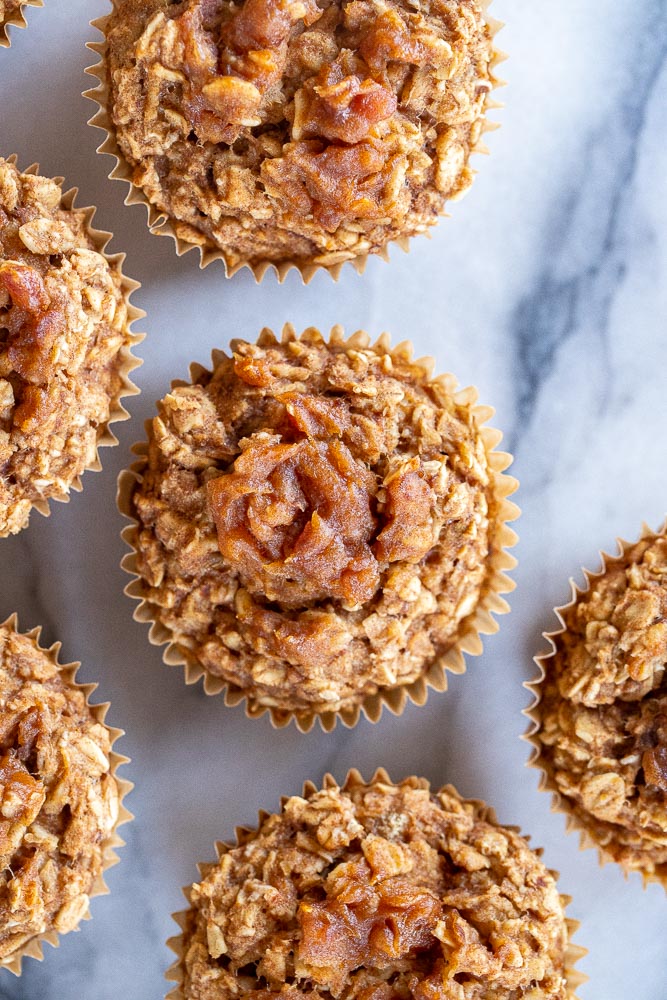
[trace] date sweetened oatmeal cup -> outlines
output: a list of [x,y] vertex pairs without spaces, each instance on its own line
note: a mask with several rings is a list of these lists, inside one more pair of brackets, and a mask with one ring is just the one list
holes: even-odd
[[515,562],[505,549],[517,539],[506,523],[519,513],[507,499],[517,482],[503,474],[511,456],[493,450],[502,435],[482,425],[494,411],[475,406],[475,390],[457,391],[453,376],[432,377],[432,360],[413,361],[410,344],[391,349],[386,335],[373,345],[363,331],[346,340],[336,327],[328,341],[314,328],[298,336],[287,326],[280,341],[266,329],[255,344],[233,340],[230,354],[215,352],[212,371],[193,366],[190,383],[178,382],[158,405],[158,416],[147,424],[148,442],[135,448],[140,459],[120,480],[119,507],[134,523],[123,533],[132,550],[122,565],[137,578],[126,591],[141,602],[134,617],[152,624],[151,641],[168,644],[166,663],[185,664],[189,684],[203,677],[208,694],[224,691],[232,705],[246,698],[251,716],[269,710],[277,726],[294,719],[305,730],[317,719],[329,730],[338,716],[352,726],[362,710],[375,721],[384,705],[401,712],[407,696],[423,704],[429,685],[444,691],[447,671],[464,672],[463,652],[481,652],[479,633],[498,629],[491,613],[508,610],[500,594],[513,588],[505,573]]
[[0,47],[8,47],[11,43],[9,29],[14,27],[18,28],[22,28],[26,27],[26,22],[24,14],[24,8],[32,6],[37,7],[43,6],[43,0],[0,0]]
[[115,849],[123,844],[116,831],[130,816],[121,803],[131,785],[117,776],[117,767],[128,759],[118,756],[111,747],[122,732],[105,726],[106,705],[89,705],[88,698],[95,686],[76,684],[77,664],[59,665],[57,645],[47,650],[39,646],[39,629],[21,635],[15,616],[0,625],[0,966],[20,976],[23,957],[41,958],[44,941],[56,946],[59,936],[77,928],[82,919],[88,919],[90,897],[107,891],[102,873],[117,861]]
[[425,780],[411,777],[396,785],[380,770],[368,784],[354,771],[341,788],[328,775],[321,790],[307,784],[303,795],[284,799],[279,814],[261,814],[258,829],[237,831],[237,845],[217,844],[218,861],[199,866],[201,879],[185,891],[190,908],[176,917],[182,933],[168,942],[178,957],[167,977],[177,983],[170,1000],[223,1000],[257,996],[295,1000],[302,996],[363,1000],[569,1000],[581,978],[573,969],[582,952],[569,941],[576,925],[565,917],[566,898],[559,895],[556,879],[516,829],[501,826],[484,803],[463,800],[451,785],[433,793]]
[[98,448],[117,443],[108,425],[128,417],[119,400],[137,392],[128,375],[139,363],[130,350],[142,337],[131,332],[131,323],[143,314],[129,303],[129,295],[139,286],[122,275],[123,255],[106,256],[104,249],[110,236],[91,227],[94,210],[74,207],[75,190],[63,194],[60,180],[39,176],[35,167],[22,174],[12,160],[0,159],[0,538],[26,528],[33,507],[47,516],[49,500],[67,500],[71,489],[81,490],[80,475],[87,469],[99,469]]
[[91,46],[102,58],[90,71],[101,85],[87,94],[101,106],[92,122],[109,133],[101,151],[115,155],[118,164],[112,175],[130,183],[130,201],[146,204],[151,229],[175,237],[179,254],[199,246],[203,265],[220,257],[230,274],[247,264],[259,279],[272,264],[281,278],[295,265],[307,281],[320,266],[338,272],[344,261],[355,261],[359,270],[367,256],[427,230],[444,211],[446,202],[462,195],[472,182],[471,153],[486,151],[480,137],[491,127],[486,120],[499,55],[492,42],[499,25],[486,15],[487,1],[441,0],[421,7],[406,0],[170,0],[113,0],[113,13],[97,23],[105,42]]
[[543,772],[542,787],[554,792],[554,807],[568,816],[568,826],[581,832],[582,846],[597,846],[602,861],[617,861],[626,872],[639,871],[645,882],[658,881],[667,886],[667,538],[664,527],[658,534],[646,528],[636,543],[620,542],[618,556],[603,555],[602,571],[586,574],[587,586],[583,590],[575,586],[571,603],[556,610],[563,628],[549,635],[552,651],[536,658],[542,675],[531,686],[537,701],[528,713],[534,722],[528,737],[535,747],[531,762]]

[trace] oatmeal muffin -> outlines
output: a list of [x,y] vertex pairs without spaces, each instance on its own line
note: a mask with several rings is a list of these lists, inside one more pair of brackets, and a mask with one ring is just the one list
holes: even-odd
[[17,532],[26,526],[33,507],[48,514],[48,499],[67,500],[70,489],[80,489],[80,475],[86,468],[99,468],[97,446],[116,443],[108,428],[110,422],[127,416],[118,399],[134,391],[127,374],[137,365],[129,349],[139,338],[130,332],[130,323],[138,314],[128,302],[129,293],[137,286],[123,277],[120,257],[105,257],[103,250],[109,236],[91,229],[92,210],[73,208],[73,192],[63,195],[59,182],[31,173],[20,173],[13,161],[0,159],[0,537]]
[[531,737],[537,748],[536,764],[545,771],[547,787],[558,793],[560,808],[573,818],[574,825],[585,833],[584,842],[597,844],[604,860],[618,861],[625,870],[639,870],[646,879],[659,879],[667,886],[667,543],[664,528],[658,535],[647,530],[637,544],[623,545],[620,557],[605,557],[603,572],[589,575],[589,588],[576,592],[572,603],[559,610],[564,630],[551,636],[554,652],[539,659],[545,675],[534,687],[538,700],[532,712],[538,729]]
[[43,6],[43,0],[0,0],[0,47],[8,47],[10,43],[8,27],[25,27],[26,23],[24,15],[24,8],[30,6]]
[[201,246],[203,261],[222,256],[231,272],[246,264],[264,274],[267,264],[297,266],[305,273],[385,250],[387,244],[425,231],[443,213],[446,201],[460,196],[471,183],[470,155],[479,145],[494,79],[493,25],[479,0],[439,0],[420,6],[405,0],[238,0],[113,0],[113,13],[99,25],[105,34],[101,65],[92,71],[101,78],[101,89],[93,94],[105,111],[95,122],[110,131],[113,142],[104,149],[121,157],[120,175],[138,188],[152,208],[150,222],[170,220],[169,230],[181,245]]
[[381,771],[367,785],[355,771],[341,789],[328,777],[322,790],[307,785],[303,795],[284,800],[279,814],[261,816],[258,830],[244,832],[236,846],[219,845],[219,861],[200,866],[201,880],[185,892],[191,907],[178,918],[183,933],[169,943],[179,956],[169,975],[179,984],[170,995],[174,1000],[222,1000],[247,997],[298,997],[398,1000],[563,1000],[573,997],[572,965],[578,956],[568,941],[572,925],[566,918],[554,876],[514,828],[501,827],[485,804],[463,800],[451,786],[432,793],[426,781],[411,777],[397,786]]
[[128,592],[143,601],[138,618],[156,622],[153,638],[171,643],[167,662],[186,662],[189,682],[204,675],[209,694],[230,686],[234,702],[247,697],[252,715],[270,708],[277,725],[293,716],[306,728],[318,714],[329,728],[340,711],[348,723],[356,722],[361,704],[372,719],[378,717],[382,699],[399,709],[407,685],[415,700],[424,702],[426,682],[445,688],[444,667],[463,672],[462,650],[480,652],[479,631],[497,627],[488,612],[508,610],[497,594],[512,587],[501,571],[514,563],[502,548],[515,540],[505,523],[517,510],[503,499],[516,484],[500,474],[510,457],[490,451],[500,435],[479,426],[491,413],[472,406],[473,393],[456,394],[452,377],[431,378],[431,363],[414,362],[406,349],[391,350],[385,337],[373,346],[363,332],[346,341],[336,328],[328,342],[312,328],[299,338],[287,327],[280,342],[266,330],[256,344],[233,340],[231,357],[218,351],[212,371],[194,368],[192,384],[178,383],[158,405],[158,415],[148,426],[148,445],[134,469],[121,483],[121,509],[136,522],[125,534],[134,552],[124,566],[139,577]]
[[104,891],[103,872],[115,858],[113,848],[121,843],[115,833],[117,823],[127,817],[119,803],[126,786],[114,776],[119,759],[110,749],[118,733],[104,726],[104,708],[87,704],[87,689],[75,684],[76,665],[61,667],[56,658],[57,647],[46,651],[38,645],[39,630],[25,635],[17,633],[15,618],[0,625],[0,965],[19,973],[24,955],[41,958],[41,942],[57,943],[57,935],[71,931],[89,914],[89,897]]

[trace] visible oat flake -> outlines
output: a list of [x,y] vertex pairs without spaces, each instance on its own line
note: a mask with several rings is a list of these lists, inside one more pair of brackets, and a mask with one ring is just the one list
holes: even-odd
[[99,889],[106,849],[119,816],[119,794],[116,780],[111,772],[109,731],[94,716],[81,689],[66,679],[49,654],[41,650],[32,637],[18,634],[6,625],[0,627],[0,961],[10,961],[34,937],[50,931],[65,933],[74,929],[87,911],[90,892]]
[[539,713],[541,721],[538,737],[541,746],[540,765],[545,767],[579,822],[607,854],[626,867],[664,878],[667,872],[667,539],[663,533],[647,537],[627,548],[622,557],[610,561],[606,569],[564,613],[565,631],[556,637],[556,654],[545,661],[547,671]]
[[[238,846],[225,851],[218,863],[202,866],[202,880],[191,889],[191,908],[186,916],[181,958],[182,992],[185,1000],[299,997],[308,992],[316,998],[360,1000],[445,1000],[566,1000],[571,996],[566,979],[567,926],[554,877],[518,834],[491,821],[481,805],[463,801],[451,787],[434,794],[419,779],[409,779],[398,787],[377,779],[368,785],[353,781],[341,789],[333,785],[286,801],[280,814],[269,816]],[[323,824],[338,834],[322,845],[319,833]]]
[[316,336],[304,341],[233,343],[234,352],[189,385],[175,388],[161,403],[151,429],[147,464],[130,500],[139,525],[135,547],[146,600],[177,643],[213,677],[224,678],[258,703],[291,710],[335,711],[381,689],[411,683],[456,642],[467,615],[474,612],[487,584],[495,514],[492,480],[483,441],[470,407],[443,393],[419,365],[397,358],[386,368],[387,348],[359,350]]
[[112,400],[117,399],[123,386],[123,354],[130,342],[126,303],[120,270],[94,249],[83,210],[67,209],[61,204],[62,190],[54,181],[32,174],[21,174],[11,162],[0,158],[0,538],[25,528],[32,508],[52,498],[64,499],[82,472],[96,460],[98,441],[109,422]]
[[442,213],[447,199],[460,195],[472,181],[468,160],[478,140],[494,78],[492,35],[478,0],[442,0],[427,6],[400,0],[227,0],[116,0],[107,30],[109,110],[118,144],[147,200],[173,218],[182,239],[222,250],[228,263],[272,261],[338,262],[381,249],[391,240],[420,233]]

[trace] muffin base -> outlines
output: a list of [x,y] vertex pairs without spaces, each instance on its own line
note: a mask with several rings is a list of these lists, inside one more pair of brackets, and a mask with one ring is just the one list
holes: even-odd
[[[127,323],[129,343],[119,351],[121,388],[117,396],[110,400],[109,418],[97,428],[96,457],[83,471],[101,471],[102,466],[98,451],[102,447],[114,447],[119,441],[110,429],[110,424],[127,420],[131,416],[120,401],[124,398],[137,395],[141,392],[129,377],[144,362],[133,354],[133,348],[144,340],[145,334],[133,332],[131,328],[136,321],[145,317],[146,313],[131,303],[131,295],[141,287],[139,282],[125,276],[122,269],[126,257],[125,253],[106,254],[105,250],[114,234],[96,228],[92,225],[97,208],[89,206],[79,210],[83,210],[86,230],[96,252],[102,255],[119,274],[121,279],[121,287],[128,311]],[[73,480],[68,489],[47,499],[32,501],[32,508],[45,517],[50,516],[50,501],[68,503],[72,492],[82,492],[82,473]],[[67,211],[78,209],[76,202],[79,188],[73,187],[62,194],[61,205]],[[40,173],[39,163],[33,163],[22,173],[35,175]],[[18,157],[14,154],[7,157],[8,162],[16,167]],[[65,178],[55,177],[56,183],[61,184]]]
[[11,40],[9,28],[17,28],[21,29],[27,27],[27,23],[24,12],[25,7],[44,7],[44,0],[25,0],[18,12],[0,26],[0,47],[8,48],[11,44]]
[[[187,1000],[183,991],[183,962],[185,947],[184,939],[189,911],[188,909],[172,914],[181,932],[167,940],[167,945],[177,958],[164,975],[166,979],[175,984],[166,996],[166,1000]],[[579,922],[566,916],[566,923],[568,934],[568,945],[565,957],[565,972],[570,1000],[578,1000],[575,990],[589,978],[574,967],[588,953],[586,948],[572,943],[572,938],[579,928]],[[344,791],[378,781],[390,785],[401,785],[430,789],[430,783],[425,779],[410,777],[400,782],[394,783],[384,768],[378,768],[371,777],[370,782],[366,782],[357,768],[349,770],[340,788]],[[259,810],[257,827],[236,827],[234,842],[216,841],[215,848],[217,861],[225,854],[249,840],[259,827],[271,814],[265,810]],[[485,803],[478,800],[469,800],[480,812],[483,819],[493,823],[498,823],[495,811]],[[322,790],[339,786],[332,774],[326,773],[322,782]],[[305,798],[317,791],[319,786],[311,781],[305,781],[302,794]],[[189,907],[191,903],[191,886],[185,886],[182,891]],[[561,893],[560,897],[564,910],[571,904],[571,897]],[[519,826],[512,825],[507,828],[521,835]],[[444,790],[458,794],[452,785],[445,785]],[[284,795],[279,802],[281,810],[289,797]],[[548,869],[557,882],[559,875],[557,871]],[[197,865],[201,877],[204,866]],[[540,857],[543,851],[536,848],[536,852]]]
[[[223,250],[209,243],[202,234],[201,242],[191,242],[179,236],[170,217],[151,203],[141,188],[133,183],[133,168],[125,159],[116,140],[113,123],[108,112],[109,100],[106,67],[107,50],[106,33],[111,14],[90,22],[103,36],[102,42],[89,42],[87,47],[100,58],[98,62],[86,68],[86,73],[98,80],[97,85],[83,92],[83,96],[98,104],[98,110],[89,120],[88,124],[103,131],[106,136],[96,152],[112,156],[116,161],[108,177],[128,184],[125,205],[143,205],[147,213],[147,224],[151,234],[170,237],[174,241],[176,254],[180,257],[192,250],[198,250],[200,255],[199,267],[203,269],[214,261],[221,261],[224,267],[225,277],[231,277],[246,266],[259,284],[268,272],[274,272],[280,284],[291,270],[299,271],[304,284],[308,284],[319,270],[327,271],[336,282],[344,265],[349,262],[359,274],[363,273],[370,256],[378,256],[385,261],[389,261],[389,250],[393,244],[405,252],[409,251],[410,237],[400,237],[392,240],[378,250],[335,262],[303,264],[292,259],[278,263],[266,261],[255,264],[243,260],[230,265]],[[480,137],[470,154],[489,154],[484,142],[484,135],[500,127],[499,123],[483,119]],[[493,0],[479,0],[492,38],[500,31],[504,24],[487,13]],[[498,65],[507,59],[507,55],[494,46],[490,68],[493,73]],[[501,108],[502,104],[488,96],[485,107],[487,111]],[[494,88],[503,87],[506,82],[494,77]],[[420,234],[430,235],[431,226],[425,224]],[[433,221],[448,214],[444,212]],[[457,201],[456,196],[448,201]]]
[[[455,397],[458,403],[471,405],[482,437],[492,478],[492,509],[489,569],[476,609],[461,622],[458,638],[449,649],[434,661],[425,673],[412,683],[380,690],[356,704],[334,711],[297,710],[289,711],[262,704],[248,695],[247,691],[207,673],[198,661],[175,641],[172,632],[159,621],[159,608],[146,599],[143,582],[137,570],[136,544],[138,524],[132,510],[131,496],[146,464],[148,445],[145,441],[134,445],[133,450],[139,459],[120,475],[118,483],[118,505],[121,512],[132,524],[123,530],[122,536],[131,550],[122,560],[121,567],[135,579],[124,589],[126,594],[139,602],[134,612],[134,620],[150,624],[149,641],[156,646],[167,645],[162,658],[167,665],[185,667],[185,682],[190,686],[204,677],[204,691],[210,695],[224,694],[225,704],[232,707],[244,701],[247,717],[256,718],[269,711],[274,727],[281,728],[293,721],[301,731],[308,732],[317,720],[326,732],[333,730],[338,720],[351,729],[363,714],[370,722],[378,722],[385,705],[394,715],[400,715],[409,701],[421,706],[426,702],[429,690],[444,691],[447,687],[447,673],[462,674],[466,668],[464,654],[479,655],[483,647],[481,636],[495,633],[499,627],[493,615],[507,613],[510,607],[502,595],[511,592],[516,584],[506,575],[517,563],[507,550],[517,542],[517,536],[507,523],[519,517],[519,508],[507,498],[519,487],[517,480],[503,473],[512,462],[511,455],[495,450],[502,438],[502,433],[484,425],[494,413],[491,407],[475,405],[477,390],[473,387],[457,390],[455,377],[445,374],[438,378]],[[331,342],[358,348],[368,347],[372,339],[362,330],[345,339],[341,326],[331,330]],[[388,335],[382,335],[376,343],[397,358],[413,361],[413,346],[407,341],[390,349]],[[289,323],[282,331],[282,343],[300,338]],[[435,363],[431,357],[415,361],[430,377]],[[193,380],[207,370],[195,363],[189,371]],[[300,337],[322,336],[315,328],[309,328]],[[213,351],[212,366],[216,366],[222,357],[222,351]],[[177,379],[171,387],[188,384]],[[265,329],[263,336],[273,335]]]
[[644,523],[639,536],[633,541],[617,538],[617,553],[600,552],[601,569],[594,571],[581,567],[586,583],[582,588],[571,577],[569,582],[571,594],[570,601],[553,608],[561,627],[542,634],[551,648],[533,658],[539,674],[532,680],[523,684],[533,697],[532,704],[522,712],[529,720],[529,726],[523,737],[532,747],[527,766],[540,771],[539,790],[551,793],[551,811],[565,816],[566,833],[578,833],[580,851],[592,848],[597,851],[599,866],[615,864],[620,867],[626,879],[635,871],[641,875],[644,888],[653,883],[659,883],[667,892],[667,876],[650,873],[631,867],[616,859],[605,844],[594,837],[560,792],[544,758],[538,734],[541,728],[541,708],[543,685],[546,678],[548,661],[556,655],[557,650],[556,639],[567,630],[564,618],[565,613],[587,594],[593,584],[606,574],[610,567],[624,560],[628,551],[642,540],[659,538],[667,536],[667,522],[656,532]]
[[[75,679],[80,666],[79,661],[60,665],[59,654],[62,645],[59,641],[48,647],[40,646],[41,627],[37,627],[26,633],[20,633],[17,614],[12,614],[8,619],[0,623],[0,627],[17,634],[21,634],[33,641],[40,652],[45,653],[58,669],[65,682],[73,685],[82,692],[96,722],[104,726],[109,734],[112,747],[125,734],[123,730],[109,726],[104,722],[111,703],[93,704],[89,699],[97,687],[96,683],[80,684]],[[118,776],[117,772],[120,767],[130,762],[130,758],[119,754],[112,749],[110,756],[110,773],[115,778],[119,793],[119,817],[103,850],[103,870],[89,893],[90,898],[109,893],[109,889],[104,880],[105,873],[120,861],[116,851],[126,843],[118,834],[118,828],[134,818],[124,805],[124,799],[134,786],[131,782]],[[44,944],[59,947],[60,937],[54,929],[34,936],[12,955],[0,960],[0,969],[7,969],[17,977],[21,976],[23,958],[30,958],[42,961],[44,957]],[[92,917],[88,907],[82,919],[87,921]]]

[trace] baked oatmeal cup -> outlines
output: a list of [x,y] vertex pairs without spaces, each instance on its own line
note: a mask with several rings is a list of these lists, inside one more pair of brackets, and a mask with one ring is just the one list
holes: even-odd
[[86,94],[101,106],[92,122],[109,133],[101,149],[118,159],[113,175],[130,183],[131,201],[146,204],[150,229],[174,237],[179,254],[199,246],[202,265],[221,258],[229,275],[247,264],[259,280],[272,265],[281,280],[292,265],[308,280],[321,266],[337,273],[348,259],[361,267],[369,254],[384,254],[392,241],[406,247],[408,238],[428,230],[444,212],[447,201],[460,197],[472,183],[471,153],[486,151],[481,135],[492,126],[486,120],[499,56],[492,39],[500,24],[486,15],[488,3],[477,0],[439,0],[422,8],[403,0],[256,0],[113,0],[113,13],[95,24],[105,36],[102,44],[92,46],[102,60],[88,71],[100,79],[99,88]]
[[99,469],[98,448],[117,443],[108,425],[128,417],[119,400],[137,392],[128,375],[140,363],[130,351],[141,338],[131,331],[131,323],[142,314],[129,303],[129,294],[139,286],[122,275],[123,255],[108,256],[103,252],[110,235],[92,229],[94,210],[74,207],[75,190],[63,193],[60,180],[39,176],[36,166],[21,174],[13,159],[0,159],[0,538],[21,531],[27,524],[33,507],[46,516],[49,500],[67,500],[71,489],[81,490],[80,475],[87,469]]
[[26,21],[24,13],[24,8],[31,7],[43,7],[43,0],[0,0],[0,47],[9,47],[11,43],[9,28],[22,28],[26,27]]
[[27,634],[18,633],[15,615],[0,625],[0,966],[20,976],[23,957],[42,958],[43,943],[58,944],[58,936],[77,928],[82,919],[88,919],[90,897],[105,892],[104,871],[117,861],[115,849],[123,844],[116,831],[119,825],[131,818],[121,802],[131,785],[117,776],[117,768],[128,759],[118,756],[111,747],[122,732],[105,726],[106,705],[90,705],[88,699],[95,686],[76,684],[77,664],[59,665],[57,644],[48,650],[39,646],[39,628]]
[[513,588],[504,572],[515,564],[505,549],[517,540],[507,524],[519,511],[506,499],[517,483],[503,474],[511,456],[493,450],[502,435],[482,426],[494,411],[475,406],[475,390],[457,391],[453,376],[432,377],[431,359],[413,360],[410,344],[391,348],[386,335],[373,345],[363,331],[346,340],[338,327],[328,341],[314,328],[298,336],[287,326],[280,341],[267,329],[255,344],[233,339],[230,354],[214,352],[212,372],[194,365],[190,383],[176,382],[147,426],[148,442],[135,448],[140,460],[120,478],[119,508],[134,523],[123,533],[132,550],[122,565],[137,578],[126,591],[141,602],[134,617],[152,624],[151,641],[168,644],[165,662],[185,665],[188,684],[203,677],[208,694],[226,691],[228,704],[246,699],[251,716],[269,710],[276,726],[295,718],[300,728],[309,729],[316,718],[329,730],[338,718],[355,725],[361,710],[375,722],[385,704],[400,713],[408,697],[423,704],[429,686],[446,689],[446,671],[464,672],[463,652],[481,652],[479,633],[498,629],[491,613],[508,610],[501,594]]
[[200,880],[184,891],[190,908],[176,917],[182,933],[168,942],[178,957],[167,976],[176,983],[169,1000],[222,1000],[247,997],[324,998],[427,1000],[571,1000],[582,977],[573,968],[583,951],[569,940],[577,925],[565,917],[566,898],[558,895],[557,874],[547,869],[516,828],[502,827],[485,803],[463,800],[451,785],[432,792],[427,781],[413,777],[394,785],[382,770],[368,784],[354,771],[341,787],[328,775],[321,790],[309,784],[302,795],[284,799],[278,814],[260,813],[258,829],[237,831],[236,845],[217,844],[218,861],[200,866]]
[[552,650],[537,658],[541,676],[530,686],[537,700],[528,713],[533,721],[529,737],[535,748],[530,762],[543,771],[542,787],[553,792],[555,808],[568,816],[568,828],[579,830],[583,847],[596,846],[602,862],[617,861],[626,873],[639,870],[645,882],[658,881],[667,886],[667,538],[664,526],[657,534],[646,527],[637,543],[620,542],[618,555],[602,554],[602,570],[586,574],[586,587],[572,587],[572,602],[555,610],[563,628],[548,635]]

